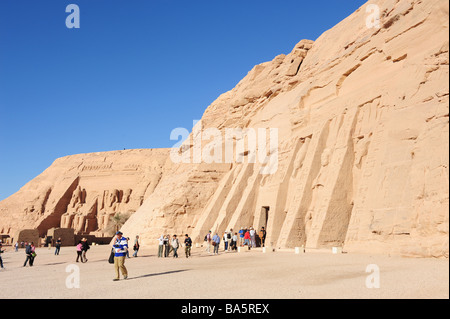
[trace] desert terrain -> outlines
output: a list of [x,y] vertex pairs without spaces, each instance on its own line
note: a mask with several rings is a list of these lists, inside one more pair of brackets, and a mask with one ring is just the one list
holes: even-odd
[[[129,272],[129,279],[113,282],[114,266],[108,263],[109,246],[94,246],[88,250],[88,263],[75,263],[76,255],[75,247],[62,247],[59,257],[54,255],[54,248],[38,248],[34,266],[24,268],[25,254],[23,248],[16,252],[9,246],[3,256],[5,268],[0,270],[0,278],[2,285],[0,292],[0,299],[14,299],[18,298],[33,299],[115,299],[119,298],[140,299],[332,299],[352,298],[357,299],[424,298],[449,298],[449,259],[407,258],[397,256],[343,253],[333,254],[327,250],[312,250],[296,255],[293,250],[285,250],[262,254],[261,247],[251,250],[243,249],[239,252],[223,252],[221,247],[219,255],[208,254],[202,247],[193,249],[191,258],[185,259],[183,248],[179,253],[179,258],[157,258],[157,247],[145,247],[139,251],[139,257],[127,259],[125,264]],[[365,271],[369,265],[378,265],[380,273],[379,288],[367,288],[366,279],[373,273]],[[68,288],[65,281],[74,282],[69,279],[74,273],[72,269],[73,265],[79,266],[79,288]]]

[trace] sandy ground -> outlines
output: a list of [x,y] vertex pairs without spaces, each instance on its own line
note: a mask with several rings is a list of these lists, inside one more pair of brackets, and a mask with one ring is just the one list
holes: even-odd
[[[75,247],[63,247],[59,256],[54,256],[54,249],[38,248],[34,267],[22,267],[26,256],[23,249],[15,253],[10,246],[2,256],[6,269],[0,269],[0,298],[77,298],[104,299],[126,298],[187,299],[306,299],[411,298],[449,298],[449,259],[414,259],[397,257],[345,254],[333,254],[329,252],[308,252],[304,254],[295,254],[291,251],[263,253],[260,249],[238,253],[221,253],[217,256],[210,255],[201,248],[193,248],[192,258],[186,259],[182,250],[178,259],[156,257],[156,248],[142,248],[139,253],[139,257],[127,259],[126,263],[129,273],[129,279],[113,282],[115,268],[107,262],[110,250],[109,246],[94,246],[88,251],[88,263],[75,263],[76,254]],[[368,276],[374,276],[374,272],[366,272],[367,266],[375,264],[379,270],[379,288],[367,288],[366,283]],[[77,273],[71,269],[79,269],[79,288],[67,288],[76,281],[72,280]]]

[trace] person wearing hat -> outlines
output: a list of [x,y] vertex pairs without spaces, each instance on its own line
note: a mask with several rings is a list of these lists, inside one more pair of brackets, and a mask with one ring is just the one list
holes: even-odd
[[116,275],[116,277],[112,280],[116,281],[120,280],[120,271],[121,271],[124,279],[128,279],[128,273],[127,269],[124,264],[125,264],[126,252],[127,254],[128,246],[128,242],[125,237],[121,236],[124,234],[122,232],[118,231],[115,238],[113,246],[114,252],[114,264]]

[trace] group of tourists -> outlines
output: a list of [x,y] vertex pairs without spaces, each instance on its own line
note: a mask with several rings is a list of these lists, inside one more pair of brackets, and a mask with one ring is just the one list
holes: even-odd
[[170,235],[161,235],[158,240],[159,241],[158,250],[158,258],[165,257],[169,257],[173,251],[173,258],[178,258],[178,250],[184,243],[185,251],[185,255],[188,259],[191,255],[192,241],[188,234],[186,234],[182,245],[176,234],[171,237]]
[[[216,232],[213,236],[210,230],[205,238],[207,252],[211,254],[211,248],[213,248],[213,254],[218,254],[221,241],[224,243],[224,251],[233,251],[237,250],[238,245],[242,247],[246,246],[250,249],[259,245],[264,248],[266,236],[266,232],[263,226],[258,235],[253,227],[243,227],[237,232],[233,232],[233,229],[224,232],[223,236],[219,236]],[[130,239],[123,236],[122,232],[118,231],[113,241],[113,245],[109,262],[114,264],[115,271],[116,275],[114,281],[120,280],[120,272],[125,280],[128,278],[128,271],[125,265],[125,259],[130,258],[129,253],[128,243]],[[158,257],[168,257],[172,254],[173,258],[178,258],[178,249],[184,246],[184,250],[186,258],[191,257],[192,239],[186,233],[182,242],[176,235],[161,235],[158,240],[159,241],[158,250]],[[86,256],[87,251],[91,248],[86,238],[82,238],[76,246],[77,257],[75,261],[84,263],[88,261]],[[25,248],[26,259],[23,266],[33,266],[36,255],[36,247],[32,241],[31,243],[23,242],[20,246]],[[132,257],[137,257],[140,246],[139,236],[136,236],[133,247],[134,252]],[[55,255],[59,255],[62,244],[61,237],[55,243]],[[4,251],[0,242],[0,267],[4,268],[3,262],[1,255]],[[17,253],[20,244],[16,243],[15,248]]]
[[[31,267],[33,266],[35,257],[37,256],[36,251],[36,247],[33,242],[27,243],[29,242],[25,242],[21,243],[21,245],[25,250],[26,259],[22,267],[26,267],[28,264],[30,268]],[[6,251],[2,249],[2,243],[0,243],[0,267],[1,269],[5,269],[1,255],[1,254],[5,252]],[[15,250],[17,253],[19,245],[17,242],[15,245]]]
[[265,247],[266,233],[265,227],[261,227],[258,235],[253,227],[250,226],[245,228],[243,226],[238,232],[234,232],[232,228],[230,231],[225,231],[221,238],[217,232],[213,236],[211,230],[205,235],[204,239],[206,246],[205,252],[211,253],[211,248],[213,248],[213,254],[218,254],[221,241],[222,240],[224,244],[224,252],[232,251],[236,251],[238,246],[242,247],[247,246],[249,250],[256,247]]

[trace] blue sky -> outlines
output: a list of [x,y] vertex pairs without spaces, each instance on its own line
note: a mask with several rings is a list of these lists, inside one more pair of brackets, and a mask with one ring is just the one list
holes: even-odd
[[[72,154],[138,148],[152,148],[171,147],[176,143],[170,140],[170,132],[177,127],[192,128],[192,121],[201,118],[204,111],[219,95],[233,88],[254,65],[271,60],[277,55],[289,53],[302,38],[314,40],[364,4],[363,0],[327,1],[271,0],[71,0],[0,0],[0,200],[9,196],[46,169],[56,158]],[[80,7],[80,29],[66,28],[66,6],[73,3]]]

